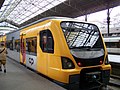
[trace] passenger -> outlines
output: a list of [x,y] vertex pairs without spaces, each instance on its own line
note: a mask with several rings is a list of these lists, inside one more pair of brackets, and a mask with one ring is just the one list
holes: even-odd
[[4,73],[6,73],[6,57],[7,51],[4,44],[2,43],[1,42],[0,51],[0,71],[2,71],[2,64],[4,68]]
[[43,36],[42,39],[43,37],[43,51],[47,51],[47,36]]

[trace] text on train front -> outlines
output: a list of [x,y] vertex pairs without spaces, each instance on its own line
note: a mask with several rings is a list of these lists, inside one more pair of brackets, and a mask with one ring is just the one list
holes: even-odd
[[74,58],[78,66],[82,67],[85,66],[99,65],[103,63],[104,57],[104,48],[101,36],[99,31],[96,25],[92,24],[77,22],[70,22],[66,21],[68,22],[63,22],[61,23],[61,27],[64,33],[64,35],[68,44],[68,45],[70,49],[70,51]]

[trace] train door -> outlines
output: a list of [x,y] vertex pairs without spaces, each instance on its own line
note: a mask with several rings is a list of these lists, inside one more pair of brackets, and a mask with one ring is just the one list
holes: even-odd
[[38,56],[37,54],[38,58],[38,65],[37,65],[39,69],[37,70],[40,72],[46,75],[47,75],[48,71],[48,63],[49,55],[52,51],[53,54],[53,50],[49,48],[52,44],[52,42],[50,42],[54,39],[50,37],[52,35],[50,31],[51,30],[44,30],[42,31],[41,31],[39,35],[40,39],[39,42],[39,47],[41,47],[37,50],[40,50],[38,52]]
[[21,55],[20,62],[23,64],[25,64],[26,54],[26,40],[23,35],[21,35],[20,42],[20,49],[21,53],[20,51]]
[[37,60],[37,37],[28,37],[30,38],[26,38],[26,66],[34,70],[36,70]]

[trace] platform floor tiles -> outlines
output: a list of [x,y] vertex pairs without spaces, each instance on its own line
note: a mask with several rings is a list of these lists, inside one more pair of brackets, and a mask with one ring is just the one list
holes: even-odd
[[0,90],[65,90],[65,89],[52,82],[46,78],[45,78],[38,74],[26,68],[22,65],[8,58],[7,59],[7,65],[6,63],[7,68],[7,72],[6,73],[2,72],[4,71],[0,72]]

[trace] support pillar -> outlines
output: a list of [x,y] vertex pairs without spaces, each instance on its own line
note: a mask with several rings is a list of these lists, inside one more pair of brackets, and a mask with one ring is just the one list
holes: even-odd
[[107,27],[108,33],[107,32],[108,37],[109,35],[110,26],[109,28],[110,25],[110,14],[109,9],[108,7],[107,16]]
[[109,8],[110,10],[109,5],[109,0],[107,0],[107,29],[108,33],[107,31],[107,36],[109,36],[110,26],[109,28],[110,24],[110,13]]
[[85,15],[85,20],[87,23],[87,15]]

